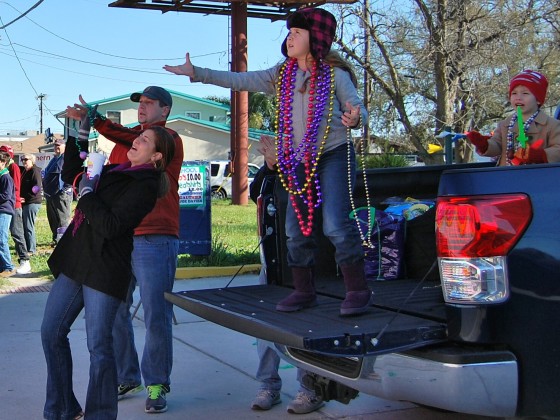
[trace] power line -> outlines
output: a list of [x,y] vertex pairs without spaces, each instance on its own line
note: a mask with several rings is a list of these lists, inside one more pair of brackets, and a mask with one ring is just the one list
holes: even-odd
[[36,96],[38,96],[38,94],[36,90],[28,76],[19,58],[6,29],[2,19],[0,15],[0,22],[3,26],[5,32],[10,46],[20,66],[20,67],[29,83],[34,92],[35,92]]
[[[126,82],[149,85],[154,81],[136,81],[128,79],[122,79],[97,75],[88,73],[75,71],[46,64],[42,62],[37,62],[32,60],[26,59],[20,59],[23,61],[52,69],[57,70],[68,73],[92,77],[99,79],[115,81],[122,82]],[[184,84],[178,83],[171,83],[167,84],[160,84],[163,86],[184,86]],[[0,54],[6,55],[10,57],[14,57],[7,53],[0,51]],[[166,76],[168,75],[162,72],[161,75]],[[196,84],[194,87],[198,87]]]
[[[21,14],[15,19],[5,25],[2,23],[3,26],[0,27],[0,29],[4,29],[13,23],[27,15],[27,14],[41,4],[44,0],[39,0],[38,2],[25,12]],[[12,7],[9,3],[5,3]],[[20,14],[19,10],[16,9],[16,12],[17,10]]]
[[[1,23],[11,48],[25,77],[36,95],[36,97],[41,96],[37,92],[26,71],[16,51],[8,33],[0,15],[0,23]],[[41,121],[42,119],[42,111],[43,107],[54,117],[53,113],[41,100]],[[36,4],[36,5],[40,4],[43,0]],[[42,121],[41,123],[41,132],[42,130]]]
[[[31,47],[18,43],[14,43],[10,45],[13,51],[13,46],[18,46],[40,53],[45,54],[49,58],[53,58],[68,60],[81,63],[116,69],[136,72],[140,72],[154,74],[167,74],[163,71],[154,71],[147,69],[127,67],[125,66],[112,65],[83,60],[54,53],[38,49]],[[195,56],[191,56],[194,58],[204,57],[212,55],[222,55],[226,53],[226,51],[218,51]]]
[[[44,27],[33,20],[31,18],[27,17],[28,20],[45,31],[58,38],[64,41],[83,49],[103,55],[127,60],[146,61],[168,61],[179,60],[185,57],[173,58],[147,58],[129,57],[112,54],[93,49],[74,42],[55,33]],[[22,13],[16,8],[8,3],[7,4],[19,13]],[[19,19],[25,15],[23,15],[17,18]],[[206,55],[202,55],[198,57],[205,56]]]
[[10,124],[27,120],[35,117],[35,113],[27,117],[15,120],[9,121],[0,122],[0,125],[9,124]]

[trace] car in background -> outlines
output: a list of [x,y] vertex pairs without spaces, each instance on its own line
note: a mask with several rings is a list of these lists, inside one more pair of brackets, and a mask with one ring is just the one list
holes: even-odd
[[[211,161],[210,175],[211,189],[211,193],[212,199],[224,199],[231,198],[232,194],[232,174],[230,170],[230,161],[226,160],[221,161]],[[248,163],[248,183],[250,184],[253,180],[255,175],[259,169],[259,166],[252,163]]]

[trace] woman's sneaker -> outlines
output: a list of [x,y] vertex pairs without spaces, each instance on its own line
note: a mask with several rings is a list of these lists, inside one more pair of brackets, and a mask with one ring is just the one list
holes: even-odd
[[274,391],[264,389],[260,389],[257,394],[250,407],[254,410],[268,410],[272,408],[272,406],[281,403],[280,392]]
[[148,398],[146,399],[145,412],[148,413],[161,413],[167,411],[166,395],[170,390],[169,386],[160,384],[156,385],[147,385]]
[[311,394],[300,391],[296,396],[290,403],[287,408],[287,412],[293,414],[304,414],[313,412],[320,408],[324,405],[323,399],[321,397],[317,397],[313,392]]
[[23,260],[20,262],[20,266],[16,269],[16,273],[20,275],[28,274],[32,272],[32,271],[29,260]]
[[127,384],[122,384],[118,386],[118,400],[120,400],[124,398],[135,394],[143,390],[145,388],[140,384],[141,385]]

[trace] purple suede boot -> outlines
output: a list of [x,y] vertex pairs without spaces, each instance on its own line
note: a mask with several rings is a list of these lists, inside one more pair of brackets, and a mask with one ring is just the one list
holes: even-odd
[[373,293],[369,288],[365,278],[364,263],[363,259],[353,264],[345,265],[340,266],[343,276],[346,288],[346,295],[345,300],[341,303],[340,314],[342,316],[347,316],[358,315],[366,312],[373,301]]
[[286,312],[292,312],[317,305],[316,295],[313,278],[313,268],[291,267],[292,277],[295,290],[289,296],[277,303],[276,308],[277,311]]

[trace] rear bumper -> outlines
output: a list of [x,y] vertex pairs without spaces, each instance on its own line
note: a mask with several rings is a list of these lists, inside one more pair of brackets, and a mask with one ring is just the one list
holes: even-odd
[[505,417],[514,416],[516,412],[518,392],[518,367],[514,356],[508,352],[478,352],[470,354],[462,353],[458,355],[456,348],[449,348],[448,354],[445,347],[438,347],[436,351],[423,350],[360,358],[345,358],[321,360],[320,356],[277,345],[276,348],[284,359],[296,366],[343,384],[366,394],[390,400],[401,400],[457,412],[488,416]]

